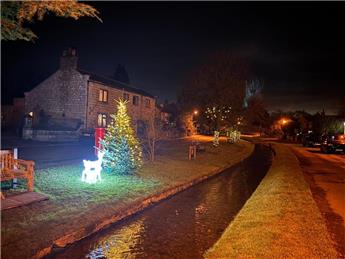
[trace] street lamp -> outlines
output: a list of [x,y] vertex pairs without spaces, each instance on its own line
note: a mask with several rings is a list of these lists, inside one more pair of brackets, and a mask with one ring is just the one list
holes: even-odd
[[286,139],[287,137],[286,126],[290,121],[290,119],[285,118],[281,118],[280,123],[279,121],[281,129],[283,132],[283,139]]
[[194,109],[196,110],[193,110],[192,115],[192,122],[195,128],[197,134],[198,130],[198,127],[196,118],[198,114],[198,110]]

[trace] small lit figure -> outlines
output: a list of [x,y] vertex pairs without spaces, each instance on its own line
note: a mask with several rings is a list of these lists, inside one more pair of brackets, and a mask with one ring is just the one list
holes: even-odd
[[216,147],[219,145],[219,131],[214,131],[214,133],[213,146]]
[[83,160],[84,165],[84,169],[82,173],[82,178],[81,180],[88,183],[96,183],[96,182],[101,180],[101,176],[102,164],[104,153],[100,151],[98,154],[98,160],[94,161],[87,160]]

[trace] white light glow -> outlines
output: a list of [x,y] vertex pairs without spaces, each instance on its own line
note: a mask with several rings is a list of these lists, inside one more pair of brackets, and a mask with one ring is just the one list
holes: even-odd
[[82,177],[81,180],[88,183],[96,183],[96,182],[101,180],[101,176],[102,164],[104,153],[102,152],[98,152],[98,160],[94,161],[87,160],[83,160],[84,165],[84,169],[82,173]]

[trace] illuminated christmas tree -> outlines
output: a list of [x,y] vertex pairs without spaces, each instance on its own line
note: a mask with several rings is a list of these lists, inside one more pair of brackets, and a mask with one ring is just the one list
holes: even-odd
[[120,99],[117,103],[117,112],[109,116],[113,119],[107,127],[107,132],[104,138],[101,142],[103,149],[104,155],[103,162],[104,166],[110,171],[114,173],[121,174],[128,174],[139,168],[142,164],[142,150],[139,142],[131,125],[131,119],[127,113],[126,101]]

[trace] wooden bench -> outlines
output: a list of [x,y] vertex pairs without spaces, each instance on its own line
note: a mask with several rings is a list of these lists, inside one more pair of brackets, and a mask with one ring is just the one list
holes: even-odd
[[[29,161],[18,159],[14,159],[13,153],[10,151],[5,150],[1,150],[0,157],[1,155],[1,182],[4,181],[11,180],[17,178],[23,179],[27,179],[27,187],[28,191],[32,192],[33,191],[34,179],[34,163],[33,161]],[[1,198],[4,198],[3,194],[1,192]]]

